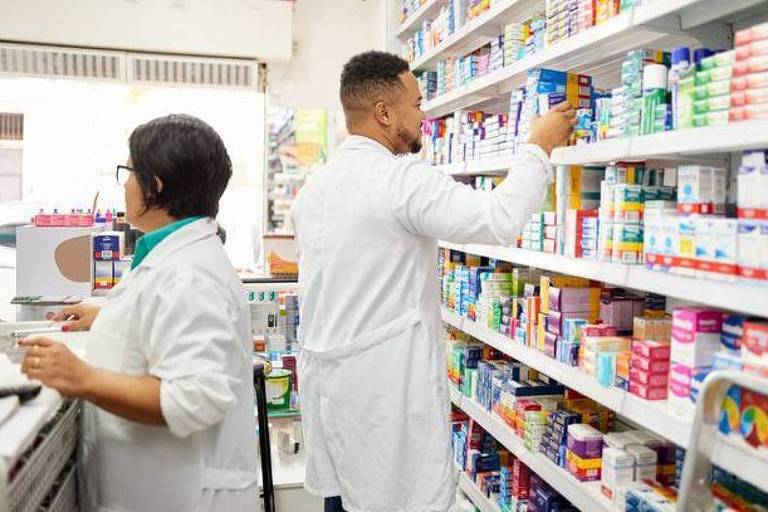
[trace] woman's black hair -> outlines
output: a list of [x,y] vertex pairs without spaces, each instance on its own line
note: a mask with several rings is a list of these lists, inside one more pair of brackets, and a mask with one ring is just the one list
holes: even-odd
[[[129,137],[129,147],[132,166],[143,192],[145,207],[164,209],[173,217],[180,219],[195,216],[215,217],[218,212],[220,199],[232,175],[232,164],[222,140],[215,130],[198,118],[182,114],[173,114],[155,119],[136,128]],[[158,190],[156,177],[163,183],[162,192]]]

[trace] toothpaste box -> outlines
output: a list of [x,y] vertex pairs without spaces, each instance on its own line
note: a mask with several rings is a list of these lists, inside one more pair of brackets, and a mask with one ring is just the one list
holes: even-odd
[[712,365],[714,353],[719,349],[723,315],[722,311],[691,307],[679,307],[673,312],[672,327],[671,360],[677,363],[696,368]]

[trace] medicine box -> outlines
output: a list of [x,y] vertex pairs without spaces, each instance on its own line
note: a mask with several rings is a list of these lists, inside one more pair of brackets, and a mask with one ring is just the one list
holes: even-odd
[[569,425],[567,431],[567,448],[583,459],[596,459],[602,456],[602,436],[601,432],[587,424],[580,423]]
[[711,366],[714,354],[719,348],[723,315],[721,311],[690,307],[679,307],[673,311],[672,328],[671,358],[674,362],[696,368],[697,367]]
[[656,452],[647,447],[638,445],[631,445],[626,448],[626,452],[635,458],[635,480],[639,481],[648,480],[655,480],[656,474],[657,456]]
[[745,369],[754,373],[768,377],[768,322],[756,321],[749,321],[744,323],[744,332],[742,340],[741,353],[744,363]]
[[632,350],[635,355],[655,361],[661,360],[661,361],[670,359],[670,346],[669,344],[648,340],[637,340],[632,342]]
[[655,361],[635,355],[634,354],[630,362],[630,368],[637,369],[643,372],[655,374],[668,374],[670,367],[670,360]]
[[648,388],[666,388],[668,384],[668,373],[655,373],[646,372],[637,368],[630,368],[629,377],[630,384],[633,383],[644,386]]

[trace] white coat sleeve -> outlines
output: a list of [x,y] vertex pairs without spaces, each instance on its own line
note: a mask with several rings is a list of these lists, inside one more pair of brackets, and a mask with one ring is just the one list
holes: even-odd
[[162,413],[169,429],[175,436],[184,437],[212,426],[222,419],[227,409],[235,405],[236,399],[235,387],[240,383],[236,376],[242,374],[241,368],[244,360],[243,345],[237,330],[238,321],[237,306],[213,278],[202,274],[183,274],[174,272],[159,277],[154,285],[156,292],[142,302],[141,337],[149,364],[149,373],[161,380],[160,397]]
[[510,160],[508,177],[491,192],[474,189],[417,161],[399,164],[405,166],[396,174],[393,194],[394,200],[393,211],[409,232],[456,243],[471,243],[505,245],[512,244],[534,212],[541,206],[548,185],[552,180],[553,172],[547,156],[537,145],[523,145]]

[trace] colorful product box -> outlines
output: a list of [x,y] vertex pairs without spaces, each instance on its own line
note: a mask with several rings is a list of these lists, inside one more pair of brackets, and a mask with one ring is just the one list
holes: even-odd
[[556,311],[566,313],[588,311],[598,311],[600,303],[600,288],[563,288],[549,287],[549,307],[550,311]]
[[672,328],[671,359],[677,363],[686,365],[694,368],[711,366],[714,354],[719,348],[722,326],[723,313],[720,311],[701,308],[687,307],[675,308],[673,313]]
[[669,360],[661,361],[655,361],[639,356],[634,355],[630,361],[630,366],[632,369],[636,369],[646,373],[657,374],[668,374],[671,365]]
[[632,350],[635,355],[655,361],[662,361],[670,359],[670,345],[664,343],[648,340],[637,340],[632,343]]
[[744,366],[747,371],[768,377],[768,322],[752,321],[744,322],[741,352],[742,358],[744,362]]

